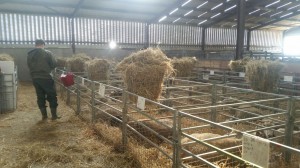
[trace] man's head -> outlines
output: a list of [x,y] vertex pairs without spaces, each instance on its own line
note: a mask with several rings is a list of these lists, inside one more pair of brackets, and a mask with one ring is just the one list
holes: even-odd
[[38,48],[44,48],[45,47],[45,43],[43,39],[36,39],[35,42],[35,47]]

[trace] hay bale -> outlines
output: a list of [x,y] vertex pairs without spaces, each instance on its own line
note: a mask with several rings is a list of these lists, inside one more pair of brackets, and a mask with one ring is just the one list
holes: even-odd
[[174,71],[172,66],[171,61],[160,49],[156,48],[147,48],[149,49],[139,51],[135,53],[133,53],[128,57],[127,57],[121,62],[117,66],[117,71],[121,72],[126,88],[128,91],[144,97],[153,100],[157,100],[161,94],[162,90],[163,81],[164,77],[170,76]]
[[61,57],[56,57],[57,65],[58,68],[61,68],[66,67],[67,63],[67,58]]
[[84,68],[85,62],[91,60],[91,58],[85,54],[84,53],[80,53],[80,54],[73,55],[73,56],[67,59],[67,69],[72,72],[84,72],[85,69]]
[[103,59],[95,59],[93,60],[88,61],[84,64],[86,65],[86,70],[88,73],[88,79],[95,81],[103,81],[108,80],[108,76],[109,70],[110,65],[108,61]]
[[191,75],[192,71],[195,66],[197,61],[196,57],[184,57],[180,58],[173,58],[171,62],[175,70],[176,76],[179,77],[187,77]]
[[13,57],[8,54],[4,53],[3,53],[1,54],[0,55],[0,61],[14,61]]
[[[208,143],[219,148],[223,148],[221,149],[232,147],[237,145],[240,144],[241,140],[234,138],[233,138],[229,137],[231,138],[226,138],[210,141],[206,143]],[[203,145],[199,143],[192,143],[194,144],[184,145],[183,147],[188,150],[192,152],[194,154],[200,154],[212,151],[210,148]],[[202,140],[218,137],[222,135],[210,133],[194,133],[194,134],[189,135],[201,141]],[[193,142],[195,142],[189,138],[186,137],[181,140],[181,143],[182,145],[186,143]]]
[[252,89],[254,90],[266,92],[273,92],[277,87],[278,82],[280,78],[280,72],[283,67],[283,64],[278,61],[258,60],[252,60],[247,63],[246,68],[246,79],[250,84]]
[[244,57],[243,59],[239,60],[231,60],[228,65],[229,67],[232,71],[241,72],[245,72],[245,68],[246,64],[252,59],[249,57]]

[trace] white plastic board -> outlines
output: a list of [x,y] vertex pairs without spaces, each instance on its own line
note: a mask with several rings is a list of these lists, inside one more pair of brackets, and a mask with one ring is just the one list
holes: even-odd
[[145,98],[140,96],[138,96],[137,104],[137,108],[138,108],[142,110],[146,109],[145,108]]
[[85,79],[83,77],[81,82],[83,86],[85,83]]
[[210,75],[214,75],[214,71],[212,70],[210,70]]
[[243,72],[239,72],[239,77],[245,77],[245,73]]
[[105,95],[105,85],[101,83],[100,82],[99,93],[101,97],[104,97]]
[[287,82],[293,82],[293,76],[284,76],[284,81]]
[[247,135],[244,134],[243,136],[242,143],[242,158],[253,163],[263,167],[265,168],[269,168],[270,152],[270,145],[269,140],[258,137],[257,136]]
[[13,61],[0,61],[0,66],[2,74],[3,73],[10,74],[14,73],[15,66]]

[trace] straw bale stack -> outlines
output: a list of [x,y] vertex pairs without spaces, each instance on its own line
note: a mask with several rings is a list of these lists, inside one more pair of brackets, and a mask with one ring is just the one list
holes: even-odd
[[[226,138],[209,141],[206,143],[208,143],[219,148],[227,148],[232,147],[236,145],[240,144],[241,140],[240,140],[236,138],[233,138],[229,137],[231,138]],[[211,151],[211,149],[199,143],[194,143],[192,144],[191,144],[184,146],[184,148],[190,151],[194,154],[198,154],[205,153]],[[210,133],[195,133],[190,135],[191,136],[201,141],[202,140],[218,137],[222,135]],[[183,144],[191,142],[194,142],[191,139],[186,137],[181,140],[182,145]]]
[[14,61],[13,57],[8,54],[4,53],[3,53],[1,54],[0,55],[0,61]]
[[266,92],[272,92],[276,89],[280,76],[279,74],[282,68],[283,68],[283,64],[278,61],[258,60],[255,60],[248,62],[246,66],[246,72],[247,82],[249,82],[253,90],[261,91]]
[[80,53],[80,54],[73,55],[73,56],[67,59],[67,69],[72,72],[84,72],[85,69],[84,68],[85,62],[91,60],[91,58],[85,54],[84,53]]
[[57,65],[58,68],[61,68],[66,67],[67,63],[67,58],[63,57],[56,57]]
[[160,49],[156,48],[147,48],[149,49],[139,51],[130,55],[117,65],[117,71],[120,71],[126,87],[128,91],[144,97],[153,100],[157,100],[160,96],[162,91],[162,87],[164,78],[170,76],[174,71],[172,66],[171,61]]
[[87,71],[88,73],[88,79],[95,81],[103,81],[108,80],[108,76],[110,65],[108,61],[104,59],[96,59],[85,62],[86,73]]
[[252,59],[250,57],[246,57],[240,60],[234,60],[236,61],[231,60],[228,65],[229,67],[232,71],[241,72],[245,72],[245,68],[246,64]]
[[196,57],[184,57],[180,58],[173,58],[171,62],[175,70],[176,76],[179,77],[187,77],[191,75],[191,73],[197,62],[197,61]]

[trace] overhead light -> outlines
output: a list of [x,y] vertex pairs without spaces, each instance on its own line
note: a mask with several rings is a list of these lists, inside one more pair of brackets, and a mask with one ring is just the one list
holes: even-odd
[[111,49],[115,49],[117,45],[115,41],[111,41],[109,44],[109,48]]
[[177,18],[177,19],[172,22],[174,23],[180,20],[182,18]]
[[166,19],[167,17],[168,16],[163,16],[163,17],[159,19],[159,23],[160,22]]
[[220,15],[222,13],[217,13],[219,14],[213,15],[211,18],[210,16],[211,19],[216,17]]
[[294,13],[292,12],[289,13],[281,16],[279,17],[282,18],[290,15]]
[[277,1],[276,1],[265,6],[265,7],[269,7],[280,2],[280,0],[279,0]]
[[183,15],[186,16],[193,12],[195,10],[192,10],[190,11]]
[[274,14],[270,15],[270,17],[272,17],[279,14],[283,12],[284,11],[279,11],[281,12],[278,12]]
[[287,9],[288,10],[290,10],[295,8],[299,6],[300,6],[300,4],[295,6],[294,6]]
[[170,15],[174,13],[179,9],[177,8],[175,9],[168,14]]
[[265,12],[259,15],[262,16],[266,14],[271,12],[272,11],[269,11]]
[[289,2],[285,4],[278,7],[276,8],[279,9],[292,3],[293,2]]
[[203,3],[198,6],[197,5],[197,9],[203,6],[209,2],[207,1]]
[[200,25],[204,23],[208,21],[206,20],[203,21],[197,24]]
[[249,13],[249,15],[250,15],[259,11],[260,11],[260,9],[256,9],[258,10],[255,10]]
[[201,14],[197,17],[200,17],[208,13],[206,12],[205,12]]
[[187,1],[181,5],[182,7],[186,5],[187,4],[193,0],[189,0]]
[[221,3],[217,5],[210,10],[213,10],[223,5],[223,3]]
[[224,10],[224,12],[226,12],[236,7],[238,5],[234,5]]

